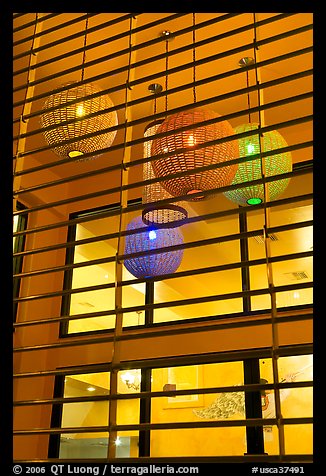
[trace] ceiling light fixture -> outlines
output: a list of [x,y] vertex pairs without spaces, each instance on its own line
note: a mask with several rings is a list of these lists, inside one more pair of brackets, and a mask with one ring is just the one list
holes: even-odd
[[[196,69],[195,46],[195,14],[193,14],[193,98],[194,108],[174,114],[164,120],[157,129],[157,134],[164,133],[171,133],[162,137],[154,138],[151,151],[153,155],[169,154],[152,162],[153,170],[156,177],[165,177],[172,173],[181,172],[188,172],[196,168],[224,162],[234,159],[238,156],[237,141],[226,141],[198,149],[195,148],[208,141],[221,140],[234,134],[233,129],[227,120],[191,128],[197,123],[222,117],[214,111],[195,108],[196,104]],[[232,165],[182,176],[161,182],[165,190],[174,197],[181,195],[188,195],[189,199],[193,201],[203,199],[205,195],[191,196],[195,193],[229,185],[233,179],[237,169],[237,165]]]
[[[111,109],[115,106],[109,96],[105,94],[92,97],[92,95],[99,93],[103,90],[93,83],[84,84],[80,84],[73,81],[62,85],[64,89],[49,96],[44,103],[40,121],[42,128],[47,128],[42,132],[47,143],[51,146],[54,153],[63,158],[71,158],[78,157],[78,160],[84,160],[93,159],[101,154],[100,150],[111,146],[115,138],[117,130],[101,133],[101,130],[114,127],[118,124],[118,118],[115,110],[101,114],[97,114],[104,110]],[[88,18],[87,16],[85,31],[85,35],[82,68],[81,75],[81,83],[84,79],[85,50],[88,24]],[[97,152],[98,150],[100,154],[84,159],[80,159],[84,154]],[[89,137],[83,138],[83,135],[96,134]],[[64,143],[73,139],[76,141]]]
[[[174,251],[170,251],[148,255],[138,256],[124,259],[124,265],[131,274],[138,278],[143,278],[166,274],[173,273],[177,270],[181,263],[183,255],[183,250],[179,249]],[[178,228],[160,228],[154,229],[151,227],[146,230],[125,236],[125,247],[124,254],[127,255],[134,253],[151,251],[163,247],[170,247],[168,246],[183,244],[183,236]],[[127,226],[127,230],[131,230],[144,229],[144,226],[141,215],[131,220]]]
[[[256,63],[252,57],[243,57],[239,62],[239,66],[245,69],[247,81],[247,95],[249,123],[242,124],[234,128],[235,133],[240,134],[257,130],[257,134],[245,136],[238,139],[239,145],[239,157],[249,157],[253,155],[258,155],[257,159],[250,160],[239,164],[237,171],[231,185],[248,182],[266,177],[287,173],[292,171],[292,158],[290,152],[282,152],[272,153],[273,150],[281,149],[287,147],[288,145],[282,135],[276,130],[260,133],[261,124],[255,122],[251,122],[250,107],[249,80],[248,67]],[[230,200],[240,205],[256,205],[265,201],[265,191],[264,184],[257,184],[225,192],[224,195]],[[278,198],[282,194],[289,184],[290,178],[278,179],[266,183],[268,200],[272,201]],[[260,158],[260,153],[271,152],[271,154]]]
[[[184,220],[188,217],[187,211],[184,207],[182,202],[167,203],[162,205],[157,205],[156,202],[160,200],[170,199],[173,196],[164,189],[160,182],[154,182],[144,186],[143,189],[142,203],[145,205],[142,213],[142,217],[144,224],[148,225],[168,223],[172,226],[180,226]],[[149,138],[144,144],[144,158],[150,158],[152,154],[152,140],[149,139],[155,135],[163,119],[149,123],[146,127],[144,133],[144,137]],[[161,36],[166,38],[165,44],[166,46],[166,64],[165,87],[165,115],[167,115],[168,105],[168,60],[169,54],[168,43],[171,38],[171,32],[167,31],[161,32]],[[155,179],[152,162],[145,162],[143,165],[143,177],[144,181]],[[156,114],[156,108],[157,94],[163,91],[161,84],[154,83],[149,85],[148,89],[154,94],[154,114]]]
[[129,389],[133,389],[137,391],[140,389],[140,384],[137,380],[136,377],[133,372],[129,371],[121,373],[121,379],[127,387]]

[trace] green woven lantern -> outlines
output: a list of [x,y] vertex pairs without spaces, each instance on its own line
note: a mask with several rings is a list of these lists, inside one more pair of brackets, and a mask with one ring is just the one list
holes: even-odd
[[[263,184],[258,184],[225,192],[224,195],[232,201],[240,205],[255,205],[264,202],[264,188]],[[265,164],[265,176],[269,177],[293,171],[292,170],[292,160],[290,152],[282,152],[263,157]],[[259,158],[245,162],[239,164],[238,169],[232,182],[232,185],[262,178],[261,160]],[[282,136],[278,131],[274,130],[273,131],[265,132],[261,138],[261,152],[267,152],[282,148],[288,145]],[[259,134],[256,134],[238,139],[240,157],[248,157],[260,153]],[[272,201],[278,198],[288,186],[290,179],[286,178],[267,182],[268,196],[268,200]],[[239,133],[248,132],[259,128],[258,123],[249,123],[234,127],[235,133]]]

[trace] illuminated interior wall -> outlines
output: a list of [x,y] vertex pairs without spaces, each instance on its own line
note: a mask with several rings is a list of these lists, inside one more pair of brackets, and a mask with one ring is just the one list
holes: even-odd
[[[234,392],[226,393],[195,394],[152,398],[151,407],[151,423],[176,422],[193,422],[227,420],[240,420],[245,418],[245,404],[244,393],[236,390],[236,386],[243,384],[243,363],[239,361],[222,363],[153,369],[151,379],[152,391],[173,390],[181,390],[222,386],[235,386]],[[200,428],[151,431],[151,457],[169,456],[186,456],[243,455],[246,451],[246,436],[245,427],[227,427],[225,428]],[[62,427],[102,426],[108,422],[108,402],[64,404],[62,419]],[[108,373],[78,375],[66,378],[65,397],[108,394]],[[312,416],[312,388],[281,389],[281,398],[282,414],[284,418],[295,416],[307,417]],[[280,382],[290,382],[311,381],[313,364],[311,355],[281,357],[279,362]],[[297,451],[303,454],[312,454],[312,425],[289,425],[285,427],[285,442],[287,455]],[[106,433],[80,434],[62,435],[61,446],[69,444],[82,445],[85,452],[90,451],[95,440],[102,439],[102,445],[107,447],[107,437]],[[118,407],[118,424],[131,424],[139,422],[139,399],[120,400]],[[279,453],[277,426],[267,425],[263,427],[265,451],[271,455]],[[129,387],[123,381],[121,372],[119,382],[119,393],[125,394],[139,392],[140,370],[129,370],[130,380],[136,387]],[[267,390],[262,400],[263,410],[263,418],[275,418],[274,391]],[[130,437],[138,440],[137,431],[120,432],[117,442],[117,448],[124,444],[128,446],[129,452],[126,457],[134,456],[134,446],[130,444]],[[261,377],[269,383],[273,381],[271,359],[260,359]],[[87,439],[88,447],[75,440]]]

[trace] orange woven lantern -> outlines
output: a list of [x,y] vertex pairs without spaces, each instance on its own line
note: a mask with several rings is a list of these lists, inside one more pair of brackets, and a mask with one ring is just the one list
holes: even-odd
[[[169,156],[152,162],[153,170],[156,177],[163,177],[173,173],[190,171],[196,168],[220,163],[238,158],[238,144],[236,140],[216,144],[194,150],[194,146],[210,141],[221,139],[234,135],[233,129],[227,120],[211,124],[199,126],[195,128],[174,133],[174,134],[153,140],[151,151],[152,155],[163,154],[169,152]],[[230,165],[203,172],[199,172],[174,179],[170,179],[160,183],[172,196],[187,195],[229,185],[232,181],[237,170],[237,165]],[[169,117],[157,128],[157,134],[172,131],[182,127],[191,126],[197,123],[220,117],[216,112],[209,110],[193,109],[188,111],[180,112]],[[176,153],[175,151],[182,148],[187,148],[187,152]],[[190,198],[188,200],[198,200],[204,197]]]
[[[159,206],[155,204],[155,201],[172,198],[172,197],[158,182],[143,186],[142,202],[145,206],[142,215],[143,222],[147,225],[169,223],[171,227],[180,225],[180,221],[186,219],[188,215],[186,209],[182,206],[184,202],[175,202],[172,204],[168,203],[164,205]],[[147,125],[144,132],[144,136],[149,138],[156,133],[159,126],[164,120],[158,120]],[[147,180],[156,178],[150,161],[143,164],[143,179]],[[151,157],[151,152],[152,140],[147,140],[144,144],[144,157],[148,158]]]
[[[91,83],[63,90],[48,97],[43,107],[44,111],[40,119],[42,127],[53,126],[58,126],[43,133],[48,144],[55,146],[51,149],[58,155],[64,158],[81,156],[86,153],[95,152],[104,148],[110,147],[116,135],[116,131],[106,132],[86,138],[79,138],[86,134],[95,133],[118,124],[117,113],[113,111],[94,116],[83,120],[68,124],[63,124],[67,121],[78,119],[89,114],[96,113],[114,106],[108,95],[103,95],[92,98],[87,97],[102,90],[99,87]],[[77,140],[71,143],[55,145],[66,140],[75,138]],[[47,111],[48,109],[66,104],[68,106]],[[80,99],[81,101],[72,104],[68,104],[76,99]],[[92,159],[101,154],[91,156]]]

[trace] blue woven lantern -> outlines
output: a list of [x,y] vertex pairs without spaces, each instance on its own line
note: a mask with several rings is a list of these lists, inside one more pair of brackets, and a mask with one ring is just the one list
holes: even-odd
[[[143,278],[172,273],[176,271],[180,265],[183,255],[183,249],[171,251],[149,255],[140,256],[124,260],[124,264],[128,271],[134,276],[138,278]],[[181,244],[183,243],[183,236],[178,228],[165,228],[157,229],[152,226],[148,226],[146,230],[141,232],[126,236],[124,254],[129,254],[139,252],[154,250],[162,247],[166,247]],[[144,228],[144,224],[140,215],[127,224],[127,230],[134,230]]]

